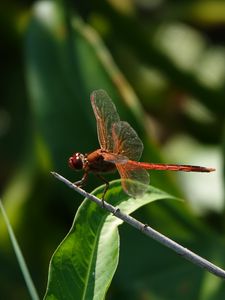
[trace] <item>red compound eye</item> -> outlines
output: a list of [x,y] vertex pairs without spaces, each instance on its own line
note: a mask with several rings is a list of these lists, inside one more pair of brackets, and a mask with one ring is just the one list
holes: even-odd
[[74,155],[69,158],[68,163],[70,167],[77,170],[81,170],[83,167],[83,158],[82,160],[83,155],[80,153],[75,153]]

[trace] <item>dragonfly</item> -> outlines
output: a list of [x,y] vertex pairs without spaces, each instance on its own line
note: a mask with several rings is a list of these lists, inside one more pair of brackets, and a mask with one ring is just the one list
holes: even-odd
[[74,184],[80,187],[84,186],[87,181],[89,173],[93,173],[99,177],[105,184],[105,187],[102,198],[103,200],[109,187],[109,182],[104,178],[102,174],[117,171],[118,169],[121,179],[122,188],[129,196],[134,197],[142,196],[147,190],[149,183],[149,173],[145,170],[166,170],[173,171],[196,172],[210,172],[215,171],[215,169],[206,167],[189,165],[171,164],[140,162],[139,161],[143,151],[143,143],[133,128],[125,121],[121,121],[119,115],[115,106],[108,94],[103,90],[94,90],[91,95],[91,103],[97,123],[97,131],[100,148],[86,154],[78,152],[75,153],[69,158],[68,163],[71,168],[77,170],[83,170],[83,177]]

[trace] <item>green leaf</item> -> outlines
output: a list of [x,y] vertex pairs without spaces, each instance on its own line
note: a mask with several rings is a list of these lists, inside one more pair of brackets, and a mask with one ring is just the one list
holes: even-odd
[[19,246],[8,218],[1,200],[0,201],[0,209],[2,213],[10,238],[11,242],[15,252],[17,259],[25,281],[29,292],[31,297],[31,299],[36,300],[40,299],[39,298],[28,269],[25,261]]
[[[38,168],[35,154],[32,147],[29,154],[22,160],[21,158],[21,163],[16,170],[14,175],[9,182],[5,188],[3,193],[4,205],[8,215],[11,220],[11,224],[14,228],[18,228],[19,225],[24,215],[24,205],[28,200],[32,193],[35,183],[34,184],[35,176],[37,173]],[[0,229],[1,241],[4,241],[7,235],[8,228],[2,226],[5,221],[3,218],[0,218]]]
[[[103,299],[106,293],[114,274],[118,264],[119,254],[119,241],[118,226],[123,222],[99,207],[94,203],[87,199],[81,204],[77,212],[71,229],[66,237],[53,255],[50,265],[48,284],[45,299],[67,299],[98,299]],[[112,182],[111,187],[107,194],[106,201],[121,209],[124,213],[129,214],[144,205],[156,200],[165,199],[174,199],[174,197],[155,188],[149,187],[147,193],[141,198],[133,199],[123,193],[119,180]],[[102,187],[95,190],[94,194],[100,197],[103,189]]]
[[107,75],[92,45],[83,37],[75,26],[71,27],[65,22],[65,13],[62,6],[54,1],[38,1],[33,8],[32,15],[26,37],[26,69],[28,89],[30,94],[31,108],[34,115],[36,128],[44,142],[52,158],[55,168],[68,172],[67,161],[69,155],[79,147],[78,151],[90,151],[90,147],[97,147],[97,139],[95,121],[90,102],[90,94],[94,89],[103,88],[109,91],[113,90],[113,84]]

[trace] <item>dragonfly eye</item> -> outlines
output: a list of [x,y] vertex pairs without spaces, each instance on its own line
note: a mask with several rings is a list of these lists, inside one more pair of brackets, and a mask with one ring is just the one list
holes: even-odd
[[77,170],[81,170],[83,167],[83,154],[82,154],[78,152],[79,153],[76,153],[72,156],[70,157],[68,161],[69,167],[70,167]]

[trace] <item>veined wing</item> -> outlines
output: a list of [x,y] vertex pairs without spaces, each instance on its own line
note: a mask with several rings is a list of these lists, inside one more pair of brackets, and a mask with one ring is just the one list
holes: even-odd
[[142,196],[146,191],[148,187],[149,183],[149,176],[148,172],[144,169],[142,169],[137,166],[133,165],[128,162],[124,164],[116,164],[116,166],[119,172],[120,173],[122,186],[125,192],[129,195],[133,197]]
[[115,164],[123,164],[127,163],[129,159],[125,156],[118,154],[110,153],[106,152],[102,152],[101,154],[104,158],[104,160]]
[[91,102],[94,113],[96,118],[97,126],[98,139],[100,144],[101,149],[106,150],[113,153],[114,143],[112,135],[112,130],[113,124],[119,122],[120,120],[118,113],[114,104],[108,95],[104,90],[95,90],[91,95]]
[[142,154],[143,148],[143,144],[142,142],[133,128],[127,122],[123,121],[119,121],[119,122],[113,124],[112,131],[113,143],[114,141],[113,153],[115,153],[123,155],[127,157],[131,160],[138,161],[140,158]]

